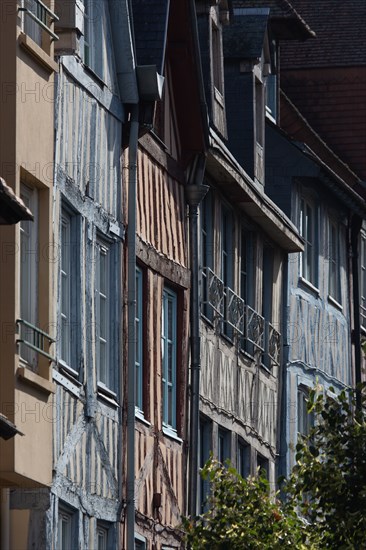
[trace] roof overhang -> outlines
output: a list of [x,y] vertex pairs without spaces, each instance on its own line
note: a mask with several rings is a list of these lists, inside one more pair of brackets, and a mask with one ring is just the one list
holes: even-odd
[[210,135],[210,147],[206,165],[207,172],[215,177],[215,181],[232,203],[239,207],[249,218],[260,226],[264,232],[286,252],[298,252],[304,250],[303,241],[296,227],[291,221],[265,193],[262,185],[253,181],[238,163],[215,132],[211,128]]
[[7,417],[0,413],[0,437],[6,440],[10,439],[16,435],[16,434],[23,435],[16,427],[13,423],[8,420]]
[[0,225],[9,225],[17,223],[22,220],[33,220],[33,215],[23,202],[6,183],[4,179],[0,177]]

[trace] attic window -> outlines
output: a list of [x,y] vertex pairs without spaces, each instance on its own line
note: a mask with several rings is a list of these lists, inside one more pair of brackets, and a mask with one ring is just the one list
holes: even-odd
[[215,88],[223,95],[223,77],[221,47],[221,37],[219,28],[213,23],[212,26],[212,53],[213,75],[213,83]]
[[256,78],[255,81],[255,102],[256,110],[255,114],[256,136],[256,142],[263,148],[264,142],[264,94],[263,85],[261,81]]

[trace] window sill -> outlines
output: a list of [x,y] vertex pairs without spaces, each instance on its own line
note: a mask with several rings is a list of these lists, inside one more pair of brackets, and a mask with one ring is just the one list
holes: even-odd
[[328,295],[328,302],[340,311],[343,312],[343,306],[334,298],[330,295]]
[[16,374],[19,379],[24,383],[31,386],[36,388],[41,391],[47,394],[54,394],[56,390],[55,384],[48,380],[35,373],[26,367],[18,367]]
[[301,283],[301,284],[305,286],[315,294],[316,294],[318,298],[320,296],[320,292],[318,288],[316,287],[309,281],[303,277],[301,276],[299,276],[299,280]]
[[117,394],[108,388],[102,383],[98,381],[97,386],[97,391],[98,397],[105,401],[116,408],[120,407],[117,401]]
[[183,443],[183,441],[177,434],[176,430],[173,428],[169,426],[163,425],[162,431],[164,435],[177,442],[182,443]]
[[58,360],[57,364],[60,370],[64,372],[67,375],[73,378],[75,382],[75,384],[80,385],[82,384],[79,381],[79,373],[62,360]]
[[135,410],[135,419],[139,422],[149,427],[151,427],[151,423],[144,417],[144,414],[142,410],[136,407]]
[[20,46],[31,55],[50,73],[54,72],[58,73],[59,70],[58,65],[42,48],[27,35],[24,32],[19,35],[18,41]]
[[101,89],[104,89],[106,86],[106,84],[102,78],[88,65],[84,63],[83,62],[83,66],[86,73],[99,85]]

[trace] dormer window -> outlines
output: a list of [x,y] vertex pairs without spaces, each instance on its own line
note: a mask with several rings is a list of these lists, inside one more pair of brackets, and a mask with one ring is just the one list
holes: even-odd
[[277,74],[269,74],[267,78],[266,85],[266,114],[276,121],[277,115]]
[[223,78],[222,55],[220,30],[213,22],[212,26],[212,53],[213,75],[213,81],[215,92],[218,91],[222,97],[223,93]]
[[219,11],[216,6],[211,8],[210,27],[211,25],[211,84],[212,116],[212,120],[216,128],[223,137],[227,137],[226,119],[224,95],[224,81],[223,60],[222,37],[222,30]]

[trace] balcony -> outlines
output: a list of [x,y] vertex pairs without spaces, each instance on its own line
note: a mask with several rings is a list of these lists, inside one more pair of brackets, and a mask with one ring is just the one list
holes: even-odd
[[44,357],[51,361],[54,361],[54,359],[50,353],[50,346],[55,342],[48,334],[37,327],[26,321],[22,319],[18,319],[16,323],[20,337],[16,341],[16,343],[42,355]]
[[45,31],[49,35],[51,40],[58,40],[59,37],[55,34],[51,28],[54,22],[59,20],[56,14],[46,5],[40,0],[23,0],[22,5],[19,9],[19,11],[24,13],[24,32],[42,48],[42,31]]
[[216,320],[220,321],[224,327],[221,333],[233,340],[236,333],[240,345],[240,349],[252,356],[260,354],[262,358],[262,363],[267,367],[280,364],[281,350],[281,335],[272,324],[250,306],[230,288],[225,286],[223,281],[208,267],[202,269],[202,307],[201,312],[212,324]]

